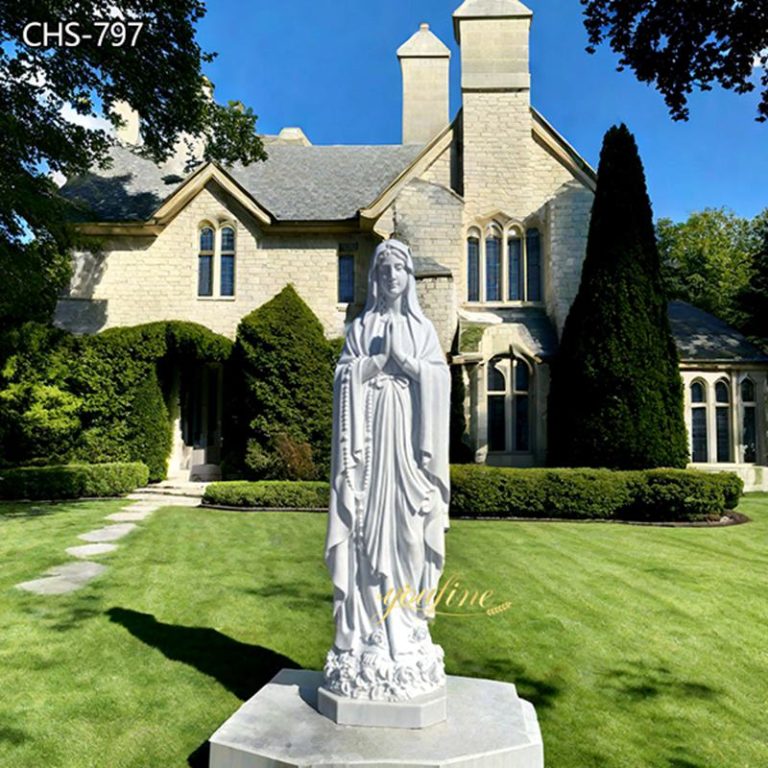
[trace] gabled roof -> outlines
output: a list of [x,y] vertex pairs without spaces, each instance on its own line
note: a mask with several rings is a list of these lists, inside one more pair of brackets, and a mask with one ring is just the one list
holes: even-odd
[[672,332],[682,362],[737,362],[768,363],[768,356],[752,343],[742,334],[718,318],[685,302],[673,301],[668,304],[668,314]]
[[[218,169],[220,174],[231,177],[243,193],[250,197],[252,205],[271,214],[277,221],[341,221],[353,218],[358,210],[372,203],[422,153],[422,145],[340,146],[307,146],[273,143],[268,145],[268,160],[246,166],[238,164],[226,169]],[[61,190],[62,195],[83,204],[89,213],[83,213],[83,220],[109,222],[137,222],[150,220],[167,201],[207,168],[218,168],[212,165],[182,177],[124,147],[114,147],[111,151],[112,166],[68,181]]]

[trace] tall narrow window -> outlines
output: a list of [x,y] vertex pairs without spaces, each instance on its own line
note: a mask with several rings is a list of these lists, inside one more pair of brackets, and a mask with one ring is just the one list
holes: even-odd
[[702,382],[693,382],[690,387],[691,402],[692,462],[708,462],[706,393]]
[[742,427],[743,461],[747,463],[755,463],[757,459],[757,435],[756,412],[755,389],[754,383],[750,378],[746,378],[741,382],[742,417]]
[[475,236],[469,236],[467,243],[467,264],[468,270],[467,277],[468,301],[479,301],[480,271],[479,248],[479,238]]
[[530,373],[527,363],[520,359],[516,359],[514,363],[515,371],[514,384],[515,422],[514,437],[515,451],[530,451],[530,403],[529,399]]
[[200,230],[199,243],[198,268],[198,296],[212,296],[213,290],[213,271],[214,249],[214,230],[209,227],[205,227]]
[[508,240],[508,295],[510,300],[519,301],[523,299],[523,275],[522,252],[522,239],[517,235],[513,233]]
[[487,387],[488,393],[487,400],[488,422],[488,446],[490,451],[506,451],[506,442],[507,421],[506,414],[506,381],[503,371],[497,366],[502,361],[498,358],[494,358],[488,362],[487,379]]
[[501,284],[501,241],[500,232],[494,227],[489,228],[489,235],[486,239],[485,265],[486,269],[486,301],[501,301],[502,297]]
[[527,301],[537,302],[542,300],[541,281],[541,243],[540,234],[538,229],[528,229],[526,235],[527,277]]
[[340,252],[338,258],[338,302],[343,303],[350,303],[354,301],[355,293],[354,266],[354,254],[350,253]]
[[731,458],[730,410],[730,396],[728,383],[721,381],[716,383],[715,389],[716,411],[716,428],[717,462],[729,462]]
[[228,226],[221,229],[221,249],[220,262],[221,266],[220,275],[220,296],[234,296],[235,282],[235,230]]

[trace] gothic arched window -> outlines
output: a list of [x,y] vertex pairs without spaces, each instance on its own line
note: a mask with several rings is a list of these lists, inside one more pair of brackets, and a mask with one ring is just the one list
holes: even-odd
[[488,451],[507,452],[529,452],[531,448],[531,386],[532,370],[524,359],[498,356],[490,360],[487,365]]
[[715,412],[716,434],[716,460],[719,462],[727,462],[731,461],[731,436],[730,419],[731,413],[730,400],[730,387],[726,381],[721,380],[716,383],[715,388]]
[[692,462],[708,462],[707,409],[705,384],[701,381],[694,381],[690,386],[691,410],[691,424]]
[[478,227],[472,227],[467,234],[467,302],[543,302],[543,261],[540,229],[533,227],[523,229],[520,225],[508,223],[504,226],[493,220],[482,230]]
[[215,237],[213,228],[209,226],[204,226],[200,229],[199,236],[198,263],[198,296],[213,296],[213,268],[215,245]]
[[741,382],[742,433],[743,461],[747,463],[754,463],[757,459],[757,407],[755,393],[755,383],[748,377]]

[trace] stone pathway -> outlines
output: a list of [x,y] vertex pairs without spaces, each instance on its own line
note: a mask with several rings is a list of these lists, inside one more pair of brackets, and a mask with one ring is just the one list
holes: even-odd
[[81,561],[70,563],[52,568],[41,578],[16,585],[20,589],[42,595],[64,594],[77,590],[94,578],[100,575],[107,570],[106,566],[98,563]]
[[120,540],[139,527],[135,523],[147,520],[155,510],[165,506],[198,506],[205,486],[199,483],[185,485],[180,492],[177,486],[164,486],[141,489],[127,497],[135,502],[104,518],[112,524],[81,534],[77,538],[90,543],[66,548],[66,554],[78,559],[50,569],[40,578],[18,584],[15,588],[41,595],[53,595],[66,594],[77,590],[107,570],[107,565],[89,561],[88,558],[111,553],[119,547],[113,542]]
[[127,535],[136,529],[137,525],[130,523],[112,525],[98,529],[79,535],[78,538],[84,541],[96,543],[110,542],[115,541]]

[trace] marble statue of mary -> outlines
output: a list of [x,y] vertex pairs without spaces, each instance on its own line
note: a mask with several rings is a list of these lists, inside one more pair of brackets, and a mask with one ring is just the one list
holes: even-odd
[[442,649],[431,641],[428,624],[434,613],[433,602],[444,561],[444,532],[448,519],[449,480],[448,467],[449,372],[434,327],[419,308],[411,252],[405,244],[391,238],[378,245],[371,263],[365,311],[350,325],[334,377],[334,428],[331,473],[332,484],[325,557],[334,587],[335,640],[324,667],[324,686],[342,697],[383,701],[402,701],[440,689],[445,683]]

